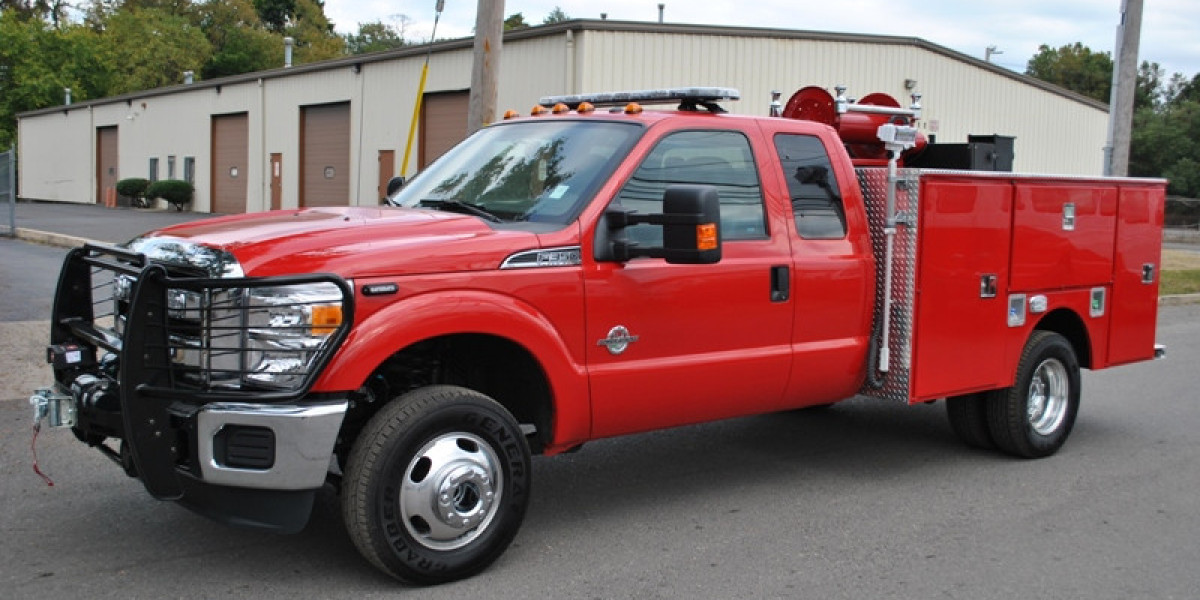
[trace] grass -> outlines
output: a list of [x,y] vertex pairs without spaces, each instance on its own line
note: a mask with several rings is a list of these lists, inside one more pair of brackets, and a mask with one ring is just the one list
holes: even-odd
[[1200,253],[1170,249],[1164,249],[1162,256],[1162,271],[1160,275],[1160,295],[1192,294],[1200,292]]

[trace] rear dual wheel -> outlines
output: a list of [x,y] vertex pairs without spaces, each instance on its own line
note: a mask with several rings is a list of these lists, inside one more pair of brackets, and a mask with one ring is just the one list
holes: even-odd
[[1041,458],[1055,453],[1065,442],[1072,428],[1079,408],[1081,384],[1079,363],[1071,344],[1059,334],[1047,331],[1035,331],[1027,342],[1018,364],[1016,380],[1013,387],[948,399],[947,409],[952,427],[964,442],[975,447],[995,447],[1006,453],[1025,458]]
[[487,567],[501,555],[514,538],[524,518],[530,492],[530,451],[518,423],[506,409],[486,396],[461,387],[432,386],[412,391],[393,400],[376,414],[360,434],[347,461],[342,498],[343,516],[349,535],[361,553],[378,568],[398,579],[415,584],[436,584],[471,576]]

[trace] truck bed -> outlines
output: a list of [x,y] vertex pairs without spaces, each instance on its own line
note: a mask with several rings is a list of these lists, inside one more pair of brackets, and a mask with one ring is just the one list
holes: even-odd
[[[1153,358],[1165,185],[1161,180],[1028,175],[988,172],[900,169],[896,208],[899,219],[891,264],[890,368],[880,388],[865,384],[862,395],[912,403],[1010,386],[1023,342],[1042,319],[1078,319],[1086,351],[1081,357],[1083,366],[1095,369]],[[875,323],[883,322],[887,169],[856,168],[869,219],[874,254],[878,265]]]

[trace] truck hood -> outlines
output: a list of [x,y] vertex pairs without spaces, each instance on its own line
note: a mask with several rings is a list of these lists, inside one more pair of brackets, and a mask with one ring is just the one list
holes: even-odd
[[538,237],[531,232],[493,229],[476,217],[429,210],[386,207],[337,207],[278,211],[221,217],[182,224],[151,232],[130,242],[129,247],[151,254],[193,254],[197,246],[214,250],[221,256],[233,257],[245,276],[265,276],[313,272],[335,273],[348,278],[420,273],[495,269],[508,256],[517,251],[538,247]]

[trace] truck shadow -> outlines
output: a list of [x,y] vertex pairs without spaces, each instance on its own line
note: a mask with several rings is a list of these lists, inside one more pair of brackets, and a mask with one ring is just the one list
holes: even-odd
[[[599,540],[620,540],[649,535],[666,548],[689,547],[732,535],[738,518],[759,529],[779,517],[781,529],[847,517],[850,503],[874,511],[894,511],[892,496],[918,497],[1014,472],[1024,462],[962,446],[950,432],[942,404],[910,407],[857,398],[828,409],[779,413],[679,428],[595,442],[572,454],[535,458],[533,499],[524,525],[514,544],[486,575],[436,588],[434,595],[494,592],[499,578],[516,589],[546,570],[588,564]],[[22,483],[0,495],[8,505],[5,520],[15,524],[35,520],[44,506],[53,506],[57,518],[31,526],[5,527],[15,547],[30,548],[7,567],[20,595],[52,590],[136,589],[148,596],[186,589],[206,589],[214,595],[278,595],[283,589],[323,589],[339,596],[395,590],[397,583],[376,571],[358,555],[342,524],[338,499],[330,488],[319,493],[312,519],[301,534],[284,536],[220,526],[170,503],[151,500],[136,481],[123,479],[104,458],[71,440],[50,437],[41,449],[43,464],[57,468],[58,488],[37,489],[23,464],[19,477],[13,460],[9,479]],[[1088,428],[1087,446],[1108,443],[1115,434],[1102,426]],[[10,414],[4,428],[10,440],[23,437],[14,424],[25,420]],[[29,447],[12,442],[5,449],[11,458]]]

